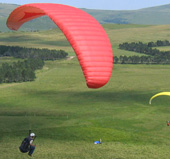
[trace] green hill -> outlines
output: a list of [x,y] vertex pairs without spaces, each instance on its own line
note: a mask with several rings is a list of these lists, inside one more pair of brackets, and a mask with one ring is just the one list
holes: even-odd
[[145,24],[149,25],[162,24],[170,24],[170,18],[169,20],[170,12],[170,3],[169,5],[165,5],[161,6],[148,8],[136,10],[124,11],[126,10],[120,11],[114,11],[94,10],[84,10],[86,11],[92,15],[101,23],[110,23],[129,24]]
[[[30,31],[35,30],[33,31],[38,30],[45,30],[53,28],[56,28],[56,26],[48,17],[44,16],[45,17],[42,17],[27,23],[22,26],[21,30]],[[7,28],[6,23],[7,19],[9,15],[14,9],[18,7],[18,5],[12,4],[6,4],[0,3],[0,31],[3,32],[11,31]],[[40,24],[42,25],[39,25]]]
[[[114,10],[104,10],[82,9],[83,10],[90,14],[100,22],[101,24],[106,23],[128,24],[136,24],[155,25],[166,24],[170,24],[170,18],[169,20],[170,14],[170,4],[166,5],[154,7],[135,10],[129,10],[131,11],[122,10],[118,11]],[[47,17],[42,17],[37,19],[36,19],[23,25],[20,30],[30,31],[34,30],[46,30],[54,28],[56,28],[56,25]],[[9,31],[9,30],[6,26],[6,22],[7,18],[12,10],[19,6],[18,5],[12,4],[2,4],[1,2],[0,7],[0,31]]]

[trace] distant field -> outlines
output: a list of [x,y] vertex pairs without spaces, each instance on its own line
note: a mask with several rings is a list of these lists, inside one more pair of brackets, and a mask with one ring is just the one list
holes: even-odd
[[146,25],[132,24],[103,24],[102,26],[106,29],[122,29],[135,28],[140,28],[152,26],[153,25]]
[[21,46],[24,47],[43,48],[56,49],[61,49],[65,50],[69,52],[73,52],[73,50],[63,34],[59,29],[53,29],[53,30],[37,32],[16,32],[0,33],[0,44],[3,45]]
[[[119,44],[125,42],[138,42],[140,41],[144,43],[151,42],[149,41],[165,40],[165,39],[170,41],[170,36],[169,38],[170,30],[170,25],[160,25],[156,26],[127,24],[128,25],[120,24],[104,24],[103,26],[107,33],[110,39],[113,48],[113,52],[115,56],[125,55],[129,56],[132,55],[136,55],[136,53],[132,52],[119,50],[118,47]],[[65,37],[62,32],[58,29],[53,29],[48,31],[34,32],[22,32],[18,31],[5,33],[0,33],[0,44],[3,45],[17,45],[25,47],[47,48],[52,49],[62,49],[68,52],[70,56],[75,56],[75,55],[74,51]]]
[[157,49],[161,51],[170,51],[170,46],[164,46],[160,47],[154,47]]
[[[170,109],[169,105],[170,97],[162,96],[157,98],[152,101],[152,106],[148,103],[151,96],[162,91],[170,91],[170,86],[169,82],[170,76],[170,65],[114,65],[112,76],[108,84],[99,89],[91,89],[87,88],[83,74],[76,57],[71,60],[47,61],[43,69],[36,72],[37,79],[32,82],[4,84],[0,84],[0,147],[1,151],[0,158],[5,159],[24,159],[28,158],[27,154],[21,154],[18,149],[22,139],[28,134],[28,130],[32,129],[37,135],[36,141],[37,147],[33,158],[40,159],[101,159],[105,158],[112,159],[169,159],[170,141],[170,127],[166,127],[166,121],[170,121]],[[46,47],[50,49],[63,49],[69,52],[69,55],[75,55],[71,47],[63,35],[59,30],[52,30],[41,32],[22,32],[0,33],[0,44],[42,48]],[[124,26],[120,29],[114,25],[113,28],[107,26],[106,31],[110,37],[114,55],[127,54],[131,55],[135,53],[119,50],[118,45],[123,42],[141,41],[145,42],[169,39],[168,35],[170,31],[170,26],[150,26],[130,27],[126,28]],[[103,144],[94,146],[93,142],[102,138]],[[2,58],[0,62],[5,61],[11,62],[17,60],[12,58]]]

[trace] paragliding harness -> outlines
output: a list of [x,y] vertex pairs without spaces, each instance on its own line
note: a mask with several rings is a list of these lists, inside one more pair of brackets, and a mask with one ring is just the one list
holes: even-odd
[[[21,152],[25,153],[29,151],[30,149],[30,141],[33,139],[30,138],[31,130],[29,130],[29,136],[25,138],[24,139],[21,144],[19,148]],[[34,141],[36,137],[37,136],[35,136]]]
[[25,153],[29,151],[30,141],[30,137],[28,137],[24,139],[21,144],[19,148],[21,152]]

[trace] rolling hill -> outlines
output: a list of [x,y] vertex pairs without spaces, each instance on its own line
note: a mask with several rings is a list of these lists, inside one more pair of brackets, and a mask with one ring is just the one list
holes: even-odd
[[[113,10],[104,10],[82,9],[83,10],[90,14],[102,24],[105,23],[127,24],[136,24],[155,25],[170,24],[170,17],[169,19],[170,13],[170,3],[166,5],[159,6],[135,10],[129,10],[131,11],[125,10],[119,10],[121,11]],[[45,30],[53,28],[56,28],[55,24],[47,17],[45,16],[32,21],[27,23],[22,26],[20,30],[26,31]],[[18,5],[12,4],[6,4],[0,3],[0,31],[3,32],[9,31],[9,30],[6,26],[6,22],[7,18],[12,10],[19,6]]]

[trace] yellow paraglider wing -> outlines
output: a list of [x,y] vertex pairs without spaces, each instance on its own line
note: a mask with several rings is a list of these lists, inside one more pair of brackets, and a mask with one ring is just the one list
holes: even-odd
[[151,104],[152,100],[156,97],[163,95],[170,96],[170,92],[160,92],[162,93],[158,93],[151,97],[149,101],[149,104]]

